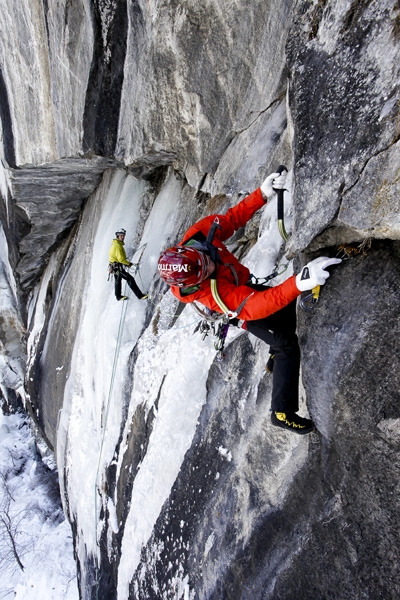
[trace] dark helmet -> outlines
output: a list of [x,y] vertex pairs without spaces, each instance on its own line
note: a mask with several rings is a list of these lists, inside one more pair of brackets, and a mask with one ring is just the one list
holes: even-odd
[[158,269],[160,277],[168,284],[174,286],[185,287],[198,284],[212,273],[214,269],[214,264],[208,255],[194,248],[177,246],[165,250],[161,255],[158,262]]
[[115,235],[116,235],[117,238],[120,235],[126,235],[126,230],[122,228],[120,230],[116,231]]

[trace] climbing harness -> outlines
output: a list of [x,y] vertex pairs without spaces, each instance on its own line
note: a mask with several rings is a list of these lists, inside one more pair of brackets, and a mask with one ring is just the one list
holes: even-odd
[[[126,265],[128,269],[135,267],[134,274],[135,276],[139,272],[142,259],[145,250],[147,245],[147,242],[137,249],[135,253],[141,250],[138,260],[129,267]],[[121,263],[115,262],[113,263],[109,263],[108,268],[108,282],[112,275],[118,273],[124,265]]]
[[[193,238],[183,244],[208,254],[216,266],[215,270],[210,277],[210,289],[214,300],[222,312],[213,311],[206,307],[200,308],[195,300],[191,303],[202,319],[195,329],[194,333],[198,331],[202,336],[203,341],[211,332],[216,338],[214,346],[217,351],[216,361],[222,361],[224,357],[223,352],[227,335],[229,329],[229,325],[234,323],[240,325],[241,321],[238,320],[238,316],[249,298],[254,295],[253,291],[247,296],[235,310],[229,309],[220,297],[217,285],[217,265],[222,263],[218,253],[218,248],[212,244],[216,231],[220,226],[218,217],[216,217],[212,224],[205,240],[200,241]],[[272,274],[259,278],[251,274],[249,283],[256,285],[263,285],[272,279],[284,273],[288,267],[289,263],[282,265],[275,265]],[[201,286],[197,285],[186,289],[182,289],[182,293],[187,295],[196,291]],[[238,276],[232,264],[226,264],[231,270],[237,286],[238,284]]]
[[[225,343],[230,323],[235,322],[239,326],[244,322],[237,318],[247,301],[254,293],[249,294],[242,302],[235,311],[230,311],[223,302],[219,296],[216,284],[216,279],[211,279],[210,283],[211,287],[211,291],[214,299],[223,312],[222,315],[211,310],[211,326],[207,321],[207,317],[205,317],[202,327],[203,340],[211,329],[217,339],[214,346],[217,351],[217,361],[221,361],[224,357],[223,352]],[[251,285],[263,285],[275,277],[282,274],[288,267],[287,263],[280,271],[276,265],[274,272],[267,276],[262,278],[258,278],[253,275],[250,276]],[[216,317],[212,315],[217,315]]]
[[201,334],[203,342],[211,332],[216,339],[214,347],[217,352],[216,359],[217,362],[221,362],[225,357],[224,351],[225,343],[229,328],[230,323],[228,318],[224,315],[220,315],[220,319],[212,317],[210,321],[205,318],[199,322],[192,334],[198,332]]
[[201,318],[194,330],[193,333],[200,332],[203,342],[210,333],[217,339],[215,340],[214,347],[217,352],[216,359],[217,362],[221,362],[225,356],[223,352],[224,351],[225,343],[231,321],[227,315],[219,313],[199,304],[195,300],[190,304],[200,316]]
[[[218,248],[212,244],[217,229],[220,229],[219,218],[215,217],[205,240],[201,241],[191,238],[185,245],[196,249],[209,255],[216,267],[210,278],[210,289],[214,300],[220,309],[221,313],[211,310],[206,307],[200,308],[195,300],[191,303],[202,318],[202,319],[193,332],[200,331],[203,341],[211,331],[217,339],[214,346],[217,351],[216,361],[222,361],[224,357],[223,351],[230,323],[237,318],[247,301],[254,293],[253,291],[245,298],[235,310],[230,310],[223,301],[218,292],[216,276],[217,272],[217,265],[222,263],[218,253]],[[239,282],[236,272],[232,264],[226,264],[231,270],[237,286]],[[199,286],[195,286],[187,290],[190,294],[199,289]],[[181,290],[185,294],[185,289]]]
[[249,298],[255,294],[252,291],[240,304],[235,311],[230,310],[225,304],[220,297],[218,292],[216,280],[215,278],[211,278],[210,281],[211,292],[214,299],[217,304],[224,314],[228,319],[228,320],[236,318],[240,313]]

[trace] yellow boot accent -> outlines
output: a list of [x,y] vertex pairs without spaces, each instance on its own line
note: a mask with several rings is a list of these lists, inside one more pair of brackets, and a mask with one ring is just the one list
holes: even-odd
[[286,421],[286,414],[281,412],[275,412],[276,417],[281,421],[287,422]]
[[288,420],[285,413],[280,412],[276,412],[275,414],[278,420],[285,422],[289,427],[293,428],[304,429],[305,425],[291,421]]

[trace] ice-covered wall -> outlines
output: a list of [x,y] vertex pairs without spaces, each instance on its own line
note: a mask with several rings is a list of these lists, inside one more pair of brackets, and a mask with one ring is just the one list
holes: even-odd
[[[109,0],[5,2],[0,18],[1,215],[2,287],[0,340],[3,396],[20,394],[50,446],[56,449],[64,509],[72,524],[82,598],[228,600],[398,597],[399,530],[399,373],[397,367],[399,330],[398,151],[399,101],[399,5],[393,0],[235,1]],[[301,438],[272,427],[269,418],[271,380],[264,370],[268,348],[247,334],[231,328],[224,362],[216,362],[213,340],[193,333],[199,318],[189,306],[182,310],[155,273],[159,250],[177,241],[188,226],[205,214],[226,210],[259,184],[281,162],[289,167],[285,225],[291,233],[286,255],[296,258],[278,282],[316,251],[336,255],[339,245],[353,243],[342,265],[335,269],[313,312],[298,311],[302,359],[301,411],[309,411],[317,431]],[[267,275],[277,262],[287,263],[276,225],[274,205],[268,205],[231,244],[256,275]],[[150,294],[147,301],[116,302],[107,274],[108,249],[117,227],[126,227],[128,257],[141,257],[137,283]]]
[[25,374],[25,349],[22,339],[25,333],[25,327],[22,317],[17,294],[17,285],[9,261],[8,246],[3,227],[0,222],[0,326],[1,330],[0,341],[0,388],[3,396],[8,399],[9,389],[20,395],[21,399],[25,400],[24,380]]

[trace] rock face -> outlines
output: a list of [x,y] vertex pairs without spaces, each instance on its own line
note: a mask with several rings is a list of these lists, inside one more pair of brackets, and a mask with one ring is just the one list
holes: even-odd
[[[1,219],[0,388],[5,398],[21,397],[51,448],[56,449],[64,507],[73,529],[82,599],[230,599],[399,598],[399,373],[399,274],[400,242],[399,201],[399,54],[400,8],[398,2],[320,0],[255,2],[103,0],[18,3],[5,0],[1,13],[0,111],[1,123]],[[230,332],[224,362],[216,362],[212,344],[192,334],[197,318],[176,303],[156,274],[157,255],[203,215],[224,211],[257,186],[280,162],[288,165],[291,203],[286,206],[286,226],[292,232],[285,251],[275,235],[274,206],[267,206],[231,244],[252,269],[263,270],[286,252],[296,268],[317,252],[346,259],[333,272],[312,312],[298,308],[298,330],[302,353],[302,411],[308,409],[317,430],[305,438],[272,428],[269,418],[271,380],[264,370],[268,348],[244,332]],[[107,251],[117,226],[128,229],[127,252],[139,262],[138,284],[150,293],[150,302],[116,303],[107,275]]]
[[112,161],[97,158],[83,161],[79,159],[65,159],[39,167],[27,167],[15,170],[12,174],[12,187],[16,213],[24,215],[25,222],[29,224],[29,232],[19,241],[19,252],[22,257],[18,263],[17,272],[22,290],[30,289],[42,273],[52,251],[69,232],[77,220],[85,200],[100,183],[103,172]]
[[[337,236],[331,231],[331,240],[341,242],[346,238],[350,241],[367,237],[399,239],[398,193],[399,189],[398,154],[399,124],[398,119],[399,97],[399,70],[398,9],[390,4],[373,2],[344,2],[339,10],[339,3],[324,2],[305,2],[294,18],[287,47],[290,76],[290,108],[295,131],[294,138],[294,167],[296,186],[296,198],[294,212],[294,234],[290,245],[294,254],[305,248],[329,226],[339,227]],[[326,242],[323,236],[320,246]]]

